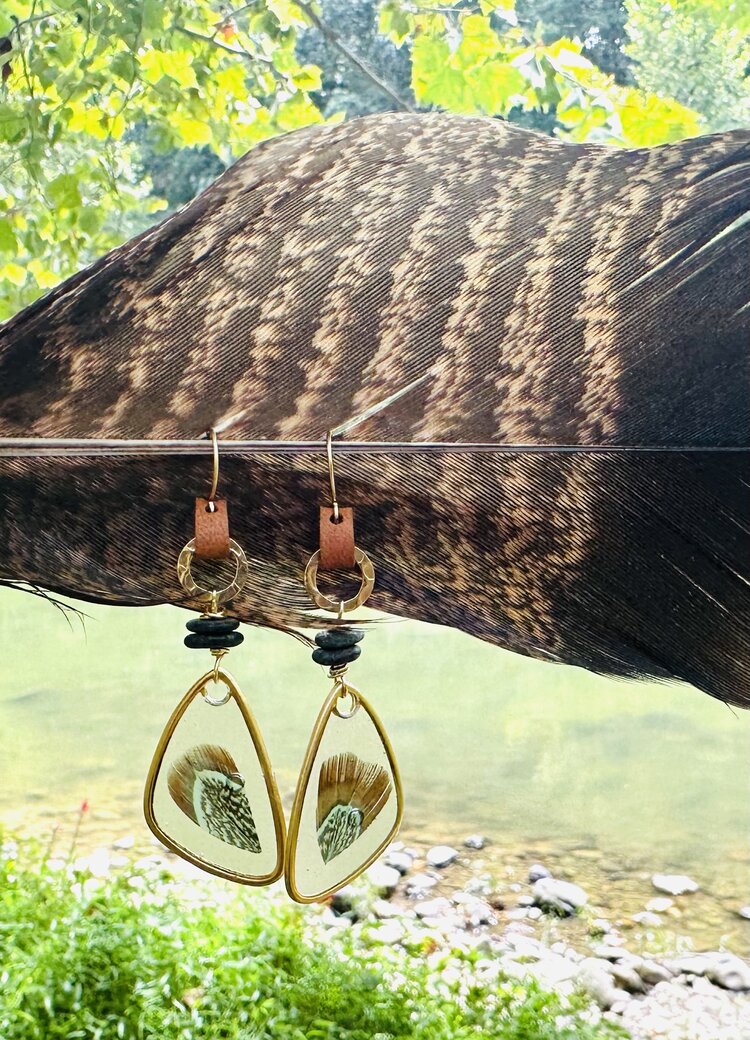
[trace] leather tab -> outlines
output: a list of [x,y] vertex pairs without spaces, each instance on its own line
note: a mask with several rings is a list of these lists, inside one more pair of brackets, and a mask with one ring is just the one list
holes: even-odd
[[229,534],[227,504],[224,499],[214,499],[215,511],[207,511],[209,500],[202,498],[195,498],[195,557],[203,559],[221,559],[229,556]]
[[355,566],[354,548],[355,550],[353,511],[352,507],[339,507],[339,513],[341,520],[338,524],[333,522],[333,507],[329,505],[320,507],[320,554],[319,565],[321,569],[328,570],[351,568]]

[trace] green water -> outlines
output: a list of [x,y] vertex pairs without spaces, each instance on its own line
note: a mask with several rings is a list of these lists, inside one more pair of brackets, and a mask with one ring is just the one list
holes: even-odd
[[[614,682],[580,670],[526,660],[447,629],[410,622],[387,621],[370,634],[353,677],[374,704],[390,732],[401,766],[406,794],[405,832],[429,840],[485,832],[504,850],[590,850],[635,871],[684,871],[737,906],[750,901],[748,852],[750,719],[687,687]],[[171,608],[123,609],[81,605],[91,616],[84,631],[44,601],[0,589],[0,634],[4,657],[0,689],[0,819],[15,828],[42,829],[88,800],[92,817],[111,832],[129,831],[146,841],[140,806],[142,784],[160,731],[180,696],[211,660],[182,647],[186,614]],[[310,662],[308,649],[286,635],[246,629],[246,643],[232,654],[231,666],[261,725],[287,804],[313,719],[328,685],[324,672]]]

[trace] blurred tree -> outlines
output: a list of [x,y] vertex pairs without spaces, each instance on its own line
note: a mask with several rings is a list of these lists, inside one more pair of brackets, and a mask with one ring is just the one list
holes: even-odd
[[252,0],[233,9],[213,0],[5,0],[0,19],[0,320],[47,288],[150,223],[160,209],[182,205],[244,151],[270,136],[316,121],[390,109],[433,108],[494,116],[574,139],[624,145],[648,145],[747,121],[750,3],[721,0],[385,0]]
[[519,23],[530,31],[539,28],[537,34],[546,44],[562,37],[579,38],[583,44],[583,54],[604,72],[612,74],[618,83],[628,85],[634,84],[630,66],[630,59],[624,48],[628,40],[627,20],[628,13],[624,0],[518,0],[516,7]]
[[[417,104],[462,112],[499,116],[560,133],[573,139],[634,146],[656,144],[700,132],[698,114],[673,99],[618,82],[614,74],[603,71],[586,56],[582,39],[563,36],[550,41],[550,33],[543,23],[523,24],[513,3],[490,0],[435,4],[434,0],[383,0],[379,27],[398,45],[409,45],[412,58],[412,87]],[[529,2],[524,9],[530,19],[534,6]],[[549,15],[554,6],[548,1],[543,6]],[[563,4],[556,5],[557,17],[562,17]],[[602,2],[602,10],[614,7]]]
[[[311,95],[326,116],[345,111],[348,118],[381,111],[395,110],[404,107],[393,97],[393,93],[406,104],[414,104],[411,89],[411,61],[408,49],[396,47],[390,39],[378,32],[378,16],[379,0],[321,0],[319,7],[321,15],[319,26],[313,24],[299,33],[297,53],[300,60],[320,67],[322,74],[321,89]],[[357,57],[375,77],[353,63],[352,54]],[[333,30],[335,38],[321,30],[320,24]],[[380,84],[388,83],[391,93],[384,90]]]
[[750,124],[750,3],[719,3],[714,0],[628,0],[630,43],[627,50],[635,65],[638,82],[646,89],[672,97],[701,113],[706,130],[718,131]]
[[[144,165],[158,181],[161,172],[154,156],[178,148],[208,148],[225,165],[260,140],[323,118],[308,93],[321,85],[317,67],[300,65],[295,52],[296,31],[304,22],[304,16],[291,0],[253,0],[232,13],[208,0],[179,0],[168,5],[156,0],[5,0],[0,18],[4,62],[0,92],[0,319],[8,316],[39,293],[140,229],[165,202],[150,196],[151,184],[143,179]],[[143,151],[139,154],[139,134],[126,131],[144,125],[148,128]],[[161,180],[170,201],[179,201],[173,174],[171,187]]]

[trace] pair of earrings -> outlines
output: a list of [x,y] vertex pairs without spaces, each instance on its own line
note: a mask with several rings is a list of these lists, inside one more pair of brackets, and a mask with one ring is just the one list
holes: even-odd
[[[320,547],[310,558],[304,572],[305,587],[317,607],[336,613],[336,622],[315,636],[314,662],[327,666],[333,683],[315,723],[296,786],[287,834],[277,784],[258,725],[234,678],[222,665],[227,652],[244,641],[237,620],[226,616],[223,607],[239,595],[250,574],[244,550],[229,535],[226,500],[216,499],[218,476],[218,442],[213,430],[214,478],[208,499],[196,498],[195,535],[181,551],[176,568],[180,582],[189,596],[204,603],[202,616],[188,621],[187,647],[210,650],[215,664],[191,686],[171,716],[157,746],[146,783],[144,809],[148,826],[161,842],[183,858],[213,874],[247,885],[269,885],[284,875],[287,891],[295,901],[306,903],[322,900],[361,874],[393,839],[401,821],[403,802],[398,769],[388,737],[368,701],[346,679],[347,666],[360,656],[363,631],[342,624],[343,616],[363,604],[373,590],[375,577],[372,561],[354,543],[353,510],[338,506],[330,433],[326,444],[333,505],[320,509]],[[317,569],[338,569],[355,565],[361,574],[360,590],[351,600],[337,601],[319,592]],[[233,559],[235,572],[230,584],[218,590],[200,587],[191,573],[194,559]]]

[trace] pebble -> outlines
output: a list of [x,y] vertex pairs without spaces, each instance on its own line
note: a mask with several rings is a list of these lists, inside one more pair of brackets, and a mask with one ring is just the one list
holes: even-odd
[[406,884],[406,894],[414,898],[422,898],[430,889],[434,888],[437,883],[437,878],[427,874],[418,874],[411,877]]
[[677,896],[695,892],[699,890],[699,885],[692,879],[685,875],[654,874],[651,880],[654,887],[658,890],[673,896]]
[[391,895],[395,890],[401,878],[401,874],[399,870],[384,863],[377,862],[369,867],[366,873],[367,880],[378,892],[384,895]]
[[744,906],[740,908],[737,912],[741,918],[750,920],[750,905],[748,906]]
[[483,850],[487,844],[488,839],[484,836],[480,834],[474,834],[467,837],[463,843],[465,847],[474,850]]
[[662,919],[658,914],[648,911],[642,911],[632,915],[632,921],[645,927],[656,928],[661,927],[663,923]]
[[433,846],[427,853],[426,858],[427,865],[434,868],[443,868],[453,863],[458,857],[459,853],[455,848],[445,845]]
[[550,871],[544,864],[536,863],[529,868],[528,877],[529,883],[534,883],[543,878],[548,878],[552,876]]
[[388,945],[394,945],[401,942],[405,939],[407,934],[406,930],[401,922],[397,920],[389,920],[379,926],[371,932],[372,937],[376,942]]
[[649,900],[646,904],[646,910],[653,913],[664,913],[674,906],[674,901],[667,897],[656,897]]
[[594,958],[585,958],[578,967],[576,978],[577,984],[590,995],[603,1010],[608,1010],[614,1005],[622,1001],[626,1002],[630,999],[627,991],[618,987],[610,971],[610,965],[605,961]]
[[413,859],[407,852],[394,850],[385,857],[384,862],[386,866],[397,870],[402,876],[408,873],[413,864]]
[[533,892],[535,904],[545,910],[551,910],[570,917],[588,903],[588,897],[584,890],[577,885],[573,883],[549,877],[542,877],[533,884]]
[[419,918],[439,918],[449,913],[453,910],[453,906],[450,900],[444,897],[438,897],[431,900],[426,900],[420,903],[416,908],[416,913]]
[[121,837],[113,842],[113,848],[120,850],[129,850],[133,848],[135,844],[135,838],[132,834],[128,834]]
[[750,991],[750,964],[734,954],[718,952],[710,953],[687,954],[672,961],[667,965],[676,973],[703,976],[722,989],[734,991]]

